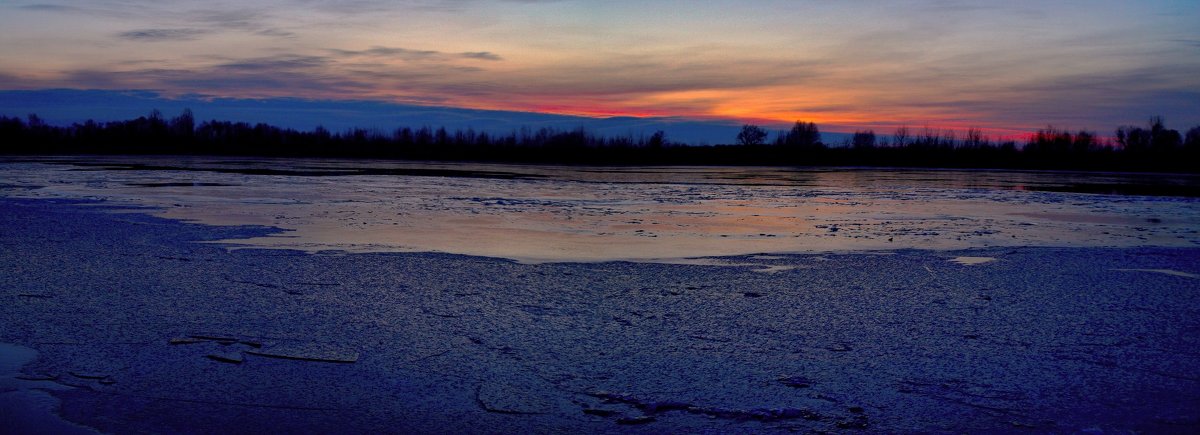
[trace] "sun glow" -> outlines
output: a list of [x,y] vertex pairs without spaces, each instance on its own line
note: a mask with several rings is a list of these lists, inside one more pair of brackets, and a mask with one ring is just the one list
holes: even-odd
[[[774,128],[799,120],[818,123],[824,131],[891,130],[898,126],[960,131],[975,127],[994,137],[1024,136],[1046,125],[1103,132],[1156,115],[1184,125],[1200,122],[1195,90],[1200,86],[1200,57],[1195,56],[1197,10],[1169,2],[1151,2],[1135,7],[1112,0],[1084,9],[1055,4],[990,6],[985,26],[944,25],[979,21],[977,8],[937,8],[937,14],[897,4],[827,4],[796,8],[753,2],[730,3],[616,2],[600,6],[579,2],[404,2],[389,6],[374,2],[352,2],[355,6],[246,6],[218,0],[221,7],[180,13],[177,7],[147,2],[100,2],[58,7],[0,4],[0,90],[80,89],[95,90],[145,90],[168,96],[245,99],[282,97],[307,100],[378,101],[425,106],[517,111],[596,117],[649,117],[755,123]],[[1090,26],[1047,25],[1040,17],[1055,17]]]

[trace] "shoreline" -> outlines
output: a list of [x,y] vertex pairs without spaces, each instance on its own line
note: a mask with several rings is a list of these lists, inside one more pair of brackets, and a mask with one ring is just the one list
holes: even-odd
[[[716,260],[794,267],[769,273],[725,265],[612,262],[523,264],[503,259],[434,253],[321,254],[255,249],[229,250],[198,241],[267,233],[265,227],[217,227],[173,221],[137,212],[115,214],[62,201],[2,199],[0,271],[15,278],[0,289],[9,306],[0,311],[0,341],[38,349],[41,357],[25,371],[56,374],[72,390],[56,391],[64,418],[108,432],[255,430],[576,431],[599,432],[855,430],[911,432],[1101,429],[1179,431],[1200,427],[1200,354],[1196,356],[1200,279],[1155,270],[1200,275],[1200,248],[987,248],[945,252],[899,250],[887,255],[837,253],[722,257]],[[974,266],[954,263],[952,257],[997,258]]]
[[686,169],[691,168],[730,168],[781,169],[809,171],[918,171],[941,172],[998,172],[1011,173],[1101,175],[1135,175],[1159,177],[1177,176],[1182,177],[1198,177],[1200,173],[1183,171],[1174,172],[1156,171],[1065,169],[1040,168],[900,166],[840,165],[815,165],[712,163],[644,164],[636,163],[615,164],[597,163],[511,162],[502,161],[415,159],[368,157],[251,155],[193,154],[89,154],[85,153],[41,154],[0,154],[0,161],[33,163],[58,162],[85,159],[137,159],[158,160],[225,159],[236,162],[284,161],[309,160],[316,162],[334,162],[373,163],[399,165],[468,166],[503,166],[537,168],[568,168],[572,169],[589,168],[615,169],[658,168]]

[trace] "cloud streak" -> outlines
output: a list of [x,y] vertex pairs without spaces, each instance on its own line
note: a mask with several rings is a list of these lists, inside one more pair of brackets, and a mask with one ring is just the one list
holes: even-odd
[[56,4],[30,4],[28,5],[23,5],[19,7],[21,9],[35,11],[66,12],[75,12],[82,9],[72,6]]
[[335,55],[348,58],[363,57],[392,58],[410,60],[437,60],[468,59],[494,61],[504,60],[501,56],[491,52],[483,51],[449,53],[433,50],[420,50],[396,47],[376,46],[362,50],[330,49],[329,52]]
[[133,30],[119,33],[117,36],[122,39],[137,41],[151,42],[172,41],[182,41],[193,40],[211,32],[211,30],[190,28],[177,28],[173,29],[147,29]]

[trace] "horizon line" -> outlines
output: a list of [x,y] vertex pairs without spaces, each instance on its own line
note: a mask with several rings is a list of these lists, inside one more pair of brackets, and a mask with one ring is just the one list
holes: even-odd
[[[1115,129],[1129,124],[1116,125],[1106,132],[1082,128],[1060,127],[1050,123],[1035,127],[987,127],[974,123],[945,123],[882,121],[868,124],[845,124],[820,122],[808,119],[787,120],[766,118],[674,115],[652,115],[631,113],[595,114],[574,111],[532,110],[512,110],[464,105],[444,105],[382,99],[352,98],[347,99],[313,98],[292,96],[242,97],[194,93],[172,93],[151,89],[113,89],[56,87],[40,89],[0,89],[0,97],[5,94],[86,93],[104,93],[167,103],[186,104],[183,108],[195,110],[185,103],[193,102],[202,105],[224,103],[274,103],[295,102],[313,104],[356,105],[376,105],[392,109],[415,108],[452,111],[466,111],[497,115],[526,115],[564,118],[554,122],[587,121],[613,121],[626,120],[672,124],[688,123],[709,124],[728,128],[734,133],[744,125],[760,126],[771,133],[786,131],[798,122],[811,122],[822,128],[822,133],[848,137],[860,132],[872,132],[878,136],[889,136],[900,128],[907,128],[910,135],[919,135],[926,132],[942,135],[948,132],[959,135],[976,129],[992,140],[998,141],[1027,139],[1041,131],[1049,130],[1086,132],[1096,136],[1110,139],[1115,138]],[[435,120],[423,123],[395,121],[389,127],[381,127],[366,119],[361,123],[336,129],[343,130],[411,127],[415,125],[447,127],[460,129]],[[89,115],[87,119],[71,118],[51,115],[46,118],[47,123],[59,125],[93,121],[102,122],[129,119],[118,116],[107,118]],[[32,107],[25,113],[5,111],[4,102],[0,100],[0,115],[25,117],[30,114],[44,115]],[[511,129],[536,127],[547,119],[529,122],[509,121]],[[143,113],[148,114],[154,110],[164,111],[147,100]],[[244,121],[281,126],[279,122],[259,121]],[[1153,120],[1158,115],[1145,115],[1144,119]],[[589,129],[587,125],[580,124],[577,128]],[[495,129],[482,126],[476,129],[485,130]]]

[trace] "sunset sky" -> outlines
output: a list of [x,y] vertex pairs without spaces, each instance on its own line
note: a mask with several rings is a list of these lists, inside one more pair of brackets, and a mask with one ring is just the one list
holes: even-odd
[[751,122],[778,127],[799,119],[817,122],[830,132],[869,128],[886,133],[899,124],[945,128],[981,127],[997,134],[1017,134],[1048,125],[1109,132],[1117,125],[1144,122],[1150,115],[1162,115],[1177,129],[1200,123],[1200,1],[1008,1],[1004,2],[914,1],[794,1],[372,0],[174,1],[96,0],[74,2],[0,1],[0,90],[78,89],[151,91],[162,97],[255,99],[290,97],[289,101],[366,101],[413,105],[596,116],[666,117],[694,121]]

